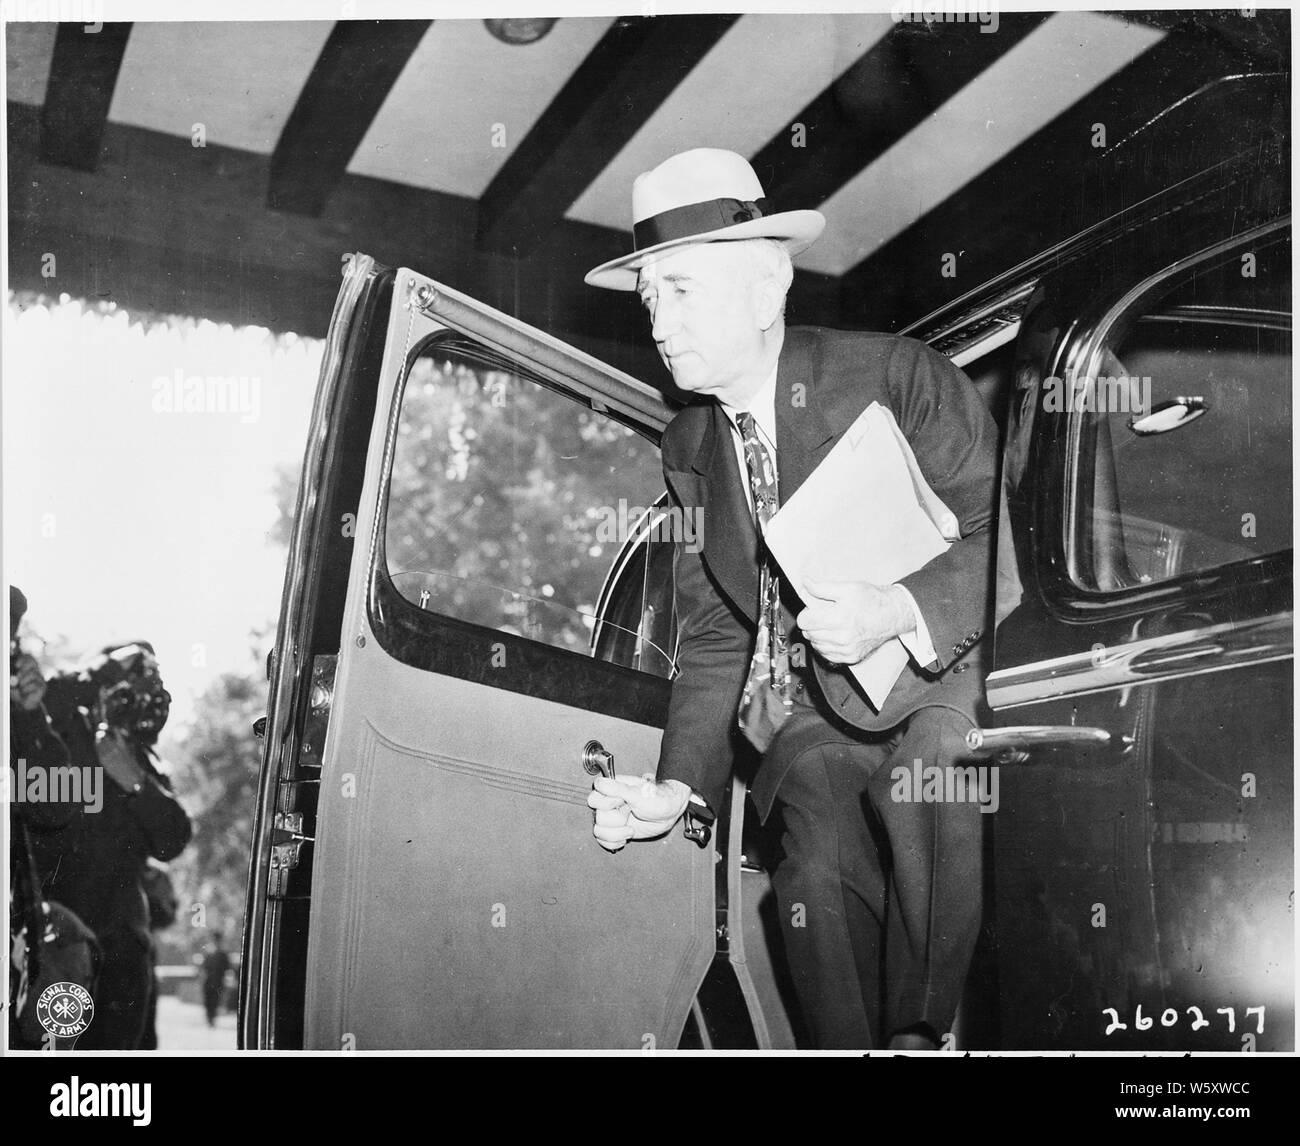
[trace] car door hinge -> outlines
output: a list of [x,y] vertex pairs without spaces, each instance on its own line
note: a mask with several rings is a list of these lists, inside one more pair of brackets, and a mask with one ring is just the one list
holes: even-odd
[[273,897],[280,897],[287,894],[288,886],[288,872],[298,866],[300,856],[301,841],[271,845],[270,866],[268,884],[268,896]]
[[288,888],[289,872],[299,867],[302,845],[314,842],[314,837],[303,834],[303,813],[299,811],[288,812],[276,812],[274,817],[269,867],[269,895],[274,896],[286,895]]

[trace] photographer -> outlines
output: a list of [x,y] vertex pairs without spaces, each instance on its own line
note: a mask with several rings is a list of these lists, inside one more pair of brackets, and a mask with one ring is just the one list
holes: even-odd
[[[44,704],[47,685],[36,659],[22,649],[16,633],[29,604],[20,588],[10,586],[10,785],[10,917],[9,1046],[18,1049],[37,1049],[42,1045],[39,1024],[34,1020],[33,1003],[41,988],[54,980],[72,980],[90,989],[94,974],[93,939],[86,927],[58,905],[42,903],[40,876],[34,856],[32,839],[70,827],[82,814],[82,805],[54,798],[58,786],[49,783],[52,772],[68,764],[68,749],[51,726]],[[27,784],[43,795],[32,800]]]
[[55,677],[48,686],[47,701],[54,724],[66,743],[74,766],[102,768],[105,778],[102,808],[96,813],[87,810],[75,824],[38,842],[37,860],[45,876],[45,893],[74,909],[98,935],[103,957],[93,1020],[77,1049],[138,1049],[145,1027],[152,984],[152,943],[144,881],[148,858],[169,860],[180,854],[192,835],[189,818],[171,793],[170,784],[155,766],[153,747],[168,715],[170,698],[162,683],[152,646],[144,641],[106,648],[82,673]]

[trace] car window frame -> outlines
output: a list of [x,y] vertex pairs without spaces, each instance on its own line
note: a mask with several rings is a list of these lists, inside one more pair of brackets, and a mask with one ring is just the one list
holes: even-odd
[[[658,452],[660,435],[656,428],[639,423],[635,417],[570,389],[523,361],[466,331],[441,325],[420,337],[404,356],[401,378],[394,388],[391,408],[385,413],[392,431],[386,437],[381,471],[374,542],[368,564],[367,613],[372,632],[387,655],[409,667],[661,728],[666,724],[670,687],[668,679],[594,656],[594,646],[581,653],[422,608],[401,594],[389,571],[387,552],[388,513],[400,415],[414,363],[438,344],[450,344],[455,351],[479,357],[485,365],[508,371],[565,399],[604,415],[634,431]],[[494,658],[494,646],[505,655]]]
[[[1142,611],[1150,601],[1193,594],[1214,580],[1228,579],[1264,580],[1291,564],[1291,547],[1203,569],[1189,570],[1174,577],[1104,589],[1089,587],[1096,566],[1082,570],[1082,532],[1087,526],[1086,515],[1092,512],[1090,482],[1081,480],[1081,468],[1095,435],[1088,432],[1088,420],[1094,412],[1076,409],[1068,412],[1058,488],[1062,499],[1059,543],[1065,577],[1052,585],[1053,605],[1067,613],[1084,609],[1090,621]],[[1100,377],[1105,351],[1128,333],[1126,328],[1138,320],[1151,300],[1175,289],[1208,263],[1225,261],[1263,240],[1279,243],[1290,231],[1291,219],[1289,213],[1237,235],[1226,237],[1143,278],[1108,307],[1099,320],[1077,333],[1075,344],[1058,356],[1058,360],[1075,364],[1067,371],[1066,389],[1072,393],[1079,378]],[[1277,320],[1277,311],[1259,311]]]

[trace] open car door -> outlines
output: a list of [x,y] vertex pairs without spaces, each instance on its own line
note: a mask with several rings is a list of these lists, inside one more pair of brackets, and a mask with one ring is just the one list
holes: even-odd
[[250,895],[241,1010],[242,1045],[320,1048],[674,1048],[714,953],[714,851],[683,840],[682,829],[611,855],[595,844],[587,799],[594,773],[638,776],[655,768],[670,688],[662,668],[673,653],[637,634],[622,662],[593,657],[591,640],[600,588],[628,530],[663,488],[656,440],[672,411],[654,389],[410,270],[389,271],[354,255],[332,324],[298,508],[275,659]]

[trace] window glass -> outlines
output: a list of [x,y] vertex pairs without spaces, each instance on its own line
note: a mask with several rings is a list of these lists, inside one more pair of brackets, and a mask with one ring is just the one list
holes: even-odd
[[647,520],[634,548],[630,551],[612,586],[602,614],[602,623],[596,639],[596,656],[666,678],[672,677],[675,668],[677,625],[673,587],[674,543],[666,537],[671,520],[660,505]]
[[413,604],[451,618],[584,654],[590,653],[595,611],[606,574],[638,519],[664,489],[658,449],[625,425],[500,363],[462,337],[439,339],[413,363],[402,396],[385,527],[388,570],[398,591]]
[[1081,419],[1076,542],[1083,560],[1074,563],[1087,588],[1109,590],[1163,580],[1292,547],[1290,260],[1289,241],[1268,246],[1220,259],[1156,297],[1148,297],[1114,327],[1084,401],[1076,404]]

